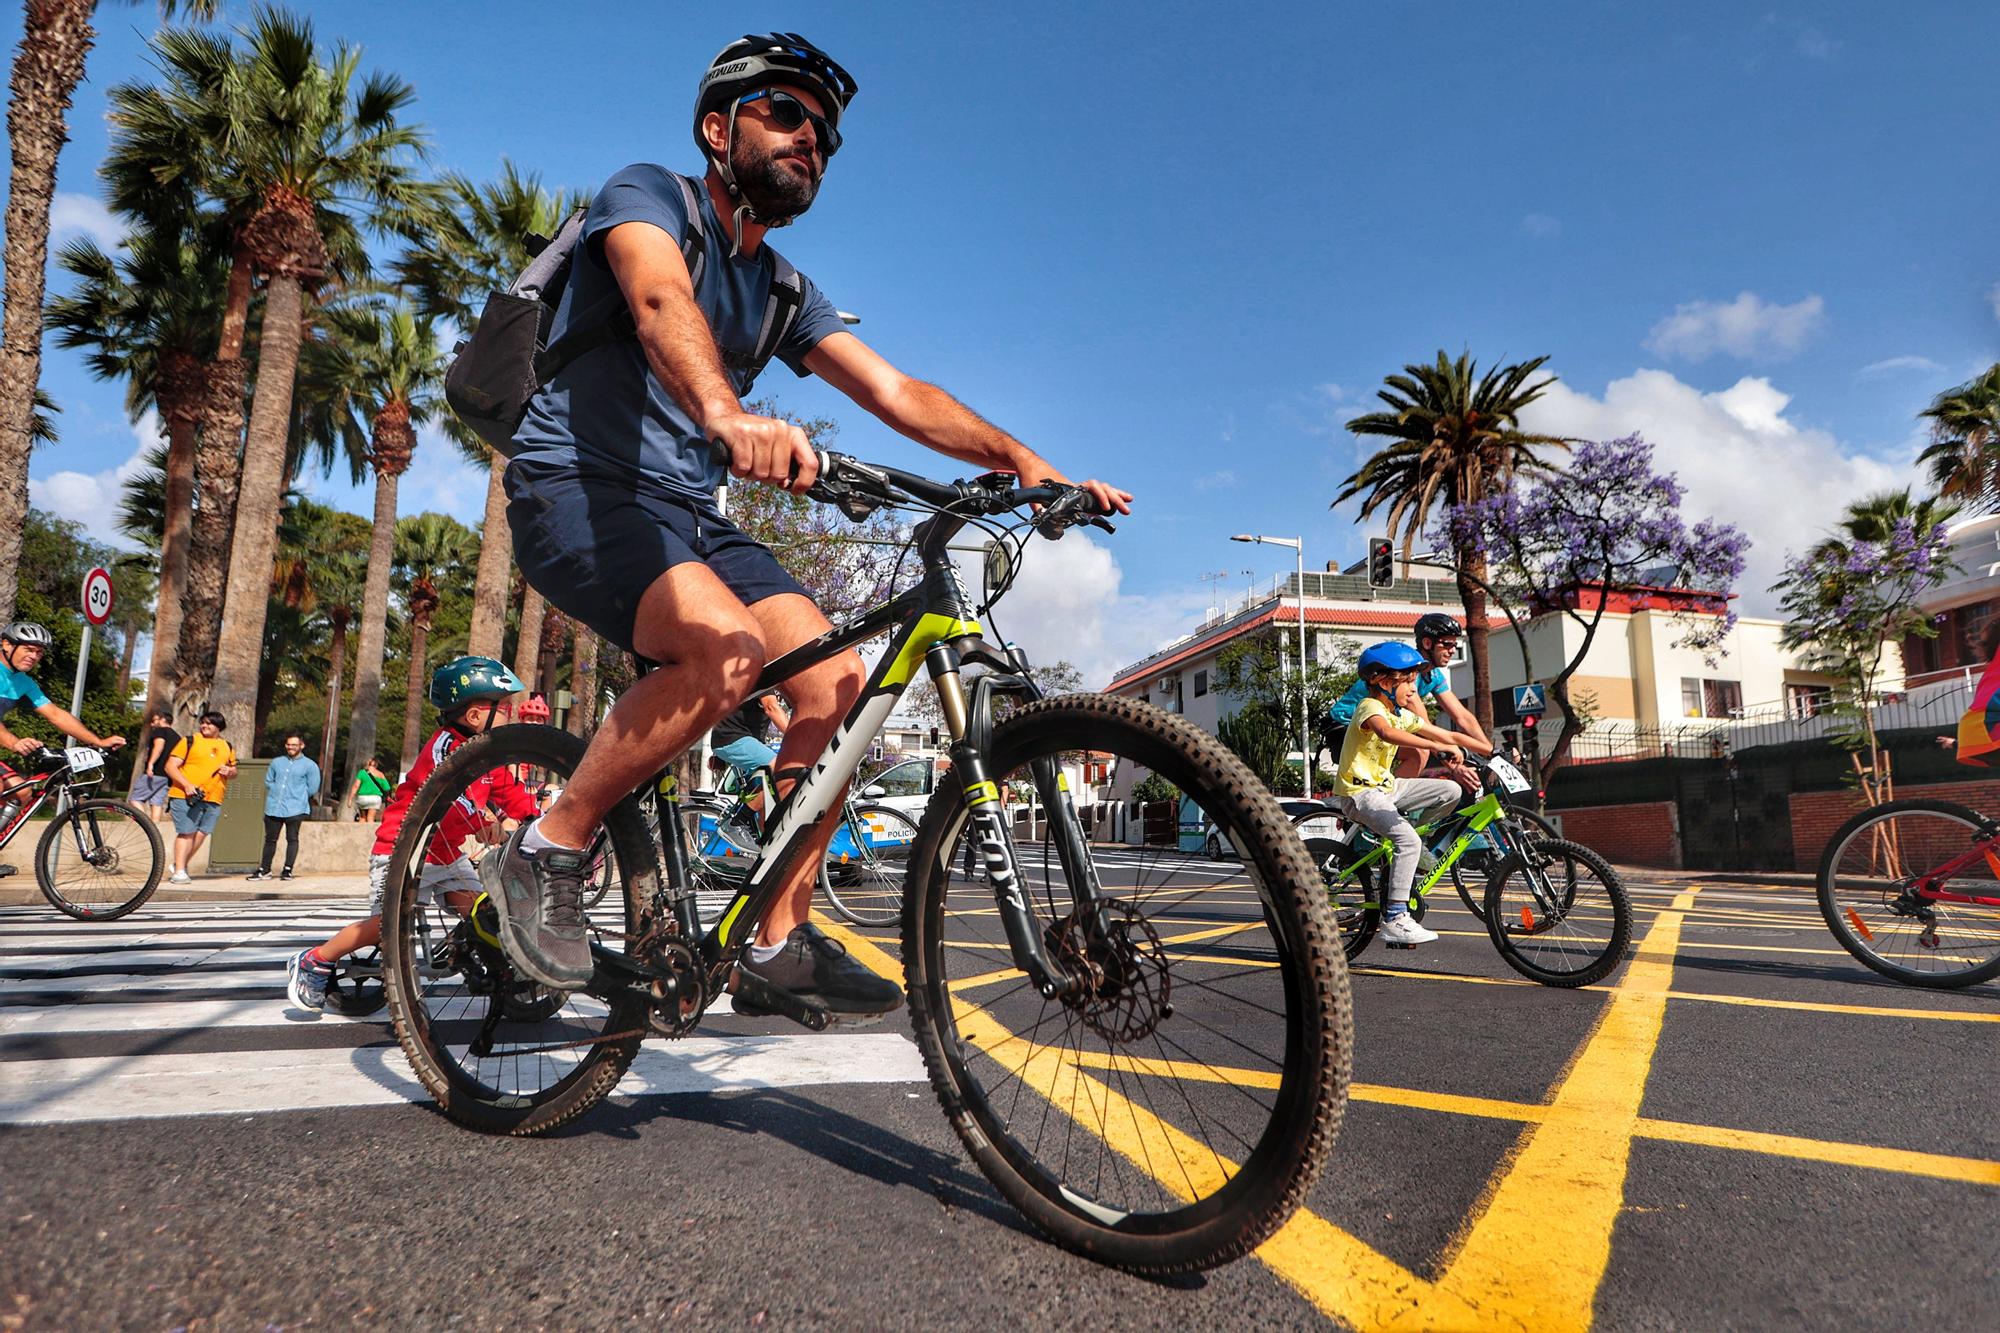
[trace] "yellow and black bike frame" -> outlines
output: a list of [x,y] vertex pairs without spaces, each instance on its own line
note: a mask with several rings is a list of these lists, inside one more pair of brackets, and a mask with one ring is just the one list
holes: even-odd
[[[1051,962],[1027,904],[989,759],[992,694],[1005,692],[1040,698],[1020,650],[989,645],[947,547],[964,520],[941,512],[918,526],[912,537],[924,574],[918,586],[766,664],[755,691],[776,688],[800,672],[888,631],[890,639],[860,695],[824,750],[766,816],[762,850],[714,928],[703,932],[696,915],[679,818],[659,814],[664,773],[646,788],[647,812],[660,836],[668,904],[686,940],[699,940],[705,965],[714,969],[734,960],[786,882],[821,821],[839,812],[845,789],[895,706],[921,667],[937,689],[952,768],[1015,961],[1044,995],[1059,995],[1070,984]],[[1066,783],[1052,760],[1031,765],[1040,801],[1050,812],[1048,832],[1077,899],[1099,897],[1099,886]],[[988,669],[967,688],[961,672],[966,665]]]

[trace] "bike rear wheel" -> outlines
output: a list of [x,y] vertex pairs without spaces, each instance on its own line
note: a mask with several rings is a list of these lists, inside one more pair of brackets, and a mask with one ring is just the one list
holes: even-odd
[[165,868],[165,844],[152,819],[136,807],[122,801],[101,798],[78,801],[48,825],[35,848],[35,877],[43,896],[58,910],[81,921],[105,922],[124,917],[147,901],[157,889]]
[[[517,1135],[542,1133],[584,1113],[611,1091],[629,1066],[648,1027],[649,1006],[643,996],[621,989],[607,999],[587,992],[557,993],[516,976],[482,918],[480,930],[420,878],[427,853],[463,855],[473,866],[499,850],[471,838],[448,847],[439,823],[474,782],[499,767],[528,766],[568,780],[585,749],[584,740],[550,727],[516,724],[470,739],[438,766],[416,795],[397,841],[385,891],[382,941],[384,990],[396,1035],[415,1074],[451,1119],[484,1132]],[[595,946],[626,954],[643,931],[658,872],[652,837],[635,799],[615,805],[599,832],[612,884],[601,906],[585,910]],[[461,877],[452,886],[474,892],[478,884]]]
[[843,920],[865,927],[893,926],[901,920],[909,858],[917,833],[917,825],[901,812],[886,806],[849,807],[843,821],[844,835],[836,833],[836,844],[845,836],[855,850],[830,850],[819,870],[820,889],[833,912]]
[[1064,1246],[1131,1271],[1165,1274],[1214,1266],[1244,1254],[1278,1229],[1305,1197],[1329,1151],[1344,1109],[1351,1056],[1351,1014],[1346,971],[1318,877],[1280,807],[1238,758],[1184,720],[1133,700],[1081,695],[1030,704],[995,728],[990,773],[1002,791],[1033,781],[1031,764],[1086,749],[1160,775],[1208,812],[1242,859],[1222,864],[1172,846],[1086,845],[1090,872],[1102,886],[1095,910],[1081,907],[1053,839],[1031,819],[1011,836],[1023,881],[1017,887],[1053,960],[1083,984],[1066,998],[1046,998],[1012,965],[990,880],[959,876],[972,819],[953,791],[928,806],[911,863],[902,939],[913,1024],[939,1101],[982,1172],[1037,1226]]
[[1916,799],[1891,802],[1858,813],[1834,834],[1820,862],[1817,897],[1827,925],[1845,950],[1874,971],[1910,986],[1944,989],[1972,986],[2000,974],[2000,905],[1943,902],[1920,894],[1918,886],[1968,897],[2000,900],[2000,866],[1980,844],[1996,837],[1992,821],[1969,808],[1944,801]]
[[1617,873],[1597,854],[1573,842],[1537,841],[1507,858],[1489,881],[1485,903],[1489,936],[1505,961],[1519,973],[1547,986],[1570,988],[1596,983],[1624,962],[1632,928],[1630,900]]
[[1319,873],[1345,957],[1351,962],[1365,950],[1379,928],[1387,866],[1381,859],[1356,868],[1355,864],[1363,856],[1350,844],[1317,837],[1305,839],[1304,844]]

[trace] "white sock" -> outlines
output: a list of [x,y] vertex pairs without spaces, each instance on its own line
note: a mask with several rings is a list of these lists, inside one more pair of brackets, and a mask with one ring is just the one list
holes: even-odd
[[756,963],[762,963],[770,961],[782,953],[786,946],[786,941],[781,941],[775,944],[767,945],[753,944],[749,951],[750,959]]
[[573,852],[582,850],[555,843],[541,834],[539,818],[526,828],[522,837],[521,848],[524,853],[536,853],[551,849]]

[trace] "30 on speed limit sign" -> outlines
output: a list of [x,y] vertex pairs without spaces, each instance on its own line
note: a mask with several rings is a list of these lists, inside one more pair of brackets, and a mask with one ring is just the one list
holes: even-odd
[[85,576],[82,586],[82,609],[88,621],[95,626],[104,626],[110,618],[113,605],[113,585],[109,572],[101,567],[95,567]]

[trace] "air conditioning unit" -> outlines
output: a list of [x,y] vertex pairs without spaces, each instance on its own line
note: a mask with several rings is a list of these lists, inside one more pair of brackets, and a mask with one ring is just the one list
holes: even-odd
[[1156,683],[1156,690],[1163,692],[1170,692],[1175,688],[1178,678],[1171,676],[1163,676]]

